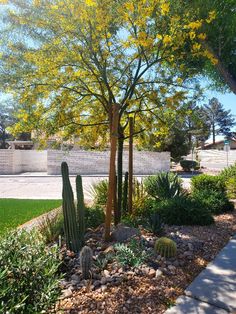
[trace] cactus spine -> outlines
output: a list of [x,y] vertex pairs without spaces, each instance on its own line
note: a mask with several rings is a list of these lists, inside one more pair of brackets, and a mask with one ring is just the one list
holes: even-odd
[[128,195],[128,172],[125,172],[124,186],[123,191],[123,213],[124,215],[127,211],[127,207]]
[[77,218],[79,229],[79,231],[80,243],[82,247],[84,244],[85,225],[85,211],[84,198],[82,182],[82,177],[79,175],[77,175],[76,179],[76,183],[77,201]]
[[74,203],[74,197],[72,188],[70,183],[69,176],[69,171],[68,166],[66,162],[62,162],[61,166],[61,170],[63,182],[63,189],[62,194],[63,202],[62,202],[64,221],[64,229],[66,238],[66,242],[67,248],[75,252],[78,252],[81,247],[81,245],[79,241],[79,229],[77,224],[76,215],[76,211]]
[[89,279],[91,276],[92,259],[93,255],[91,248],[87,246],[84,246],[81,251],[80,254],[80,265],[82,273],[82,277],[85,279]]
[[166,258],[170,258],[175,256],[177,252],[177,248],[176,243],[172,240],[166,237],[162,237],[158,239],[155,244],[155,251],[161,255],[162,256]]

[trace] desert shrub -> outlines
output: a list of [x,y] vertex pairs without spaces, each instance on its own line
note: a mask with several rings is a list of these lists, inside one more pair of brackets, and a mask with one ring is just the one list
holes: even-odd
[[145,187],[148,194],[153,197],[157,199],[161,199],[161,200],[175,197],[180,195],[184,192],[181,186],[181,179],[175,174],[162,172],[154,176],[150,176],[145,179],[144,182]]
[[106,179],[99,181],[99,182],[92,185],[91,190],[90,192],[93,200],[94,205],[97,206],[105,206],[107,202],[108,186],[108,180]]
[[236,197],[236,162],[235,164],[228,167],[224,169],[220,172],[220,177],[224,180],[227,192],[228,197],[231,198],[235,199]]
[[227,180],[227,179],[235,177],[236,179],[236,162],[235,164],[228,167],[224,169],[220,172],[220,176],[225,180]]
[[164,223],[171,225],[206,225],[213,224],[214,220],[210,212],[206,208],[202,206],[202,204],[191,198],[187,197],[180,196],[170,199],[164,200],[160,202],[156,202],[155,206],[153,210],[158,212],[163,220]]
[[62,211],[58,212],[49,216],[48,214],[42,221],[39,226],[39,231],[43,236],[47,244],[55,241],[59,238],[59,235],[63,235],[64,234],[63,225],[64,221]]
[[223,193],[227,192],[226,191],[226,189],[224,181],[221,176],[215,176],[203,174],[196,176],[194,176],[191,180],[191,189],[193,193],[204,190],[208,191],[209,193],[212,191],[217,191]]
[[126,215],[121,218],[121,222],[126,225],[132,227],[136,228],[140,225],[141,225],[143,221],[141,216],[135,215],[130,215],[128,214]]
[[225,182],[227,192],[227,196],[232,199],[235,199],[236,197],[236,177],[232,177],[228,179]]
[[115,257],[121,266],[129,266],[136,267],[140,265],[144,262],[147,257],[147,255],[141,243],[134,239],[133,239],[127,244],[117,244],[114,246],[116,253]]
[[198,170],[200,167],[199,162],[191,160],[181,160],[180,163],[181,166],[184,171],[189,172],[193,170]]
[[234,205],[229,201],[227,195],[224,193],[217,191],[212,190],[212,191],[205,190],[201,190],[193,193],[192,196],[194,199],[209,211],[214,214],[221,214],[225,212],[230,211],[234,209]]
[[40,234],[35,232],[29,233],[25,231],[12,231],[1,238],[0,247],[0,313],[23,313],[40,313],[50,308],[60,295],[58,270],[61,262],[58,257],[58,251],[57,247],[46,247],[44,240]]
[[86,229],[89,228],[96,228],[103,223],[104,223],[105,219],[105,217],[104,212],[102,208],[97,206],[98,207],[89,207],[85,209],[85,223]]

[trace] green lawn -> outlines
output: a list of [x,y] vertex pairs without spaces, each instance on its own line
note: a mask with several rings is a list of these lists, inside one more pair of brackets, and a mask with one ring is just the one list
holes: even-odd
[[8,229],[12,229],[40,215],[60,206],[61,204],[61,200],[34,200],[12,199],[0,199],[0,235],[4,233]]

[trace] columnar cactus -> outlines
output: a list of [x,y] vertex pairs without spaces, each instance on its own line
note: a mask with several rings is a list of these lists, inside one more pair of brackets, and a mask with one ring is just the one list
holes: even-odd
[[162,256],[166,258],[170,258],[175,256],[177,252],[177,248],[176,243],[172,240],[166,237],[161,237],[156,241],[154,249],[158,253]]
[[82,177],[79,175],[77,175],[76,179],[76,183],[77,201],[77,218],[79,229],[79,233],[81,246],[85,245],[84,244],[85,225],[85,211],[84,198],[82,182]]
[[126,172],[125,175],[124,183],[123,194],[123,213],[126,213],[127,212],[127,208],[128,192],[128,172]]
[[84,246],[81,251],[80,254],[80,265],[82,273],[82,277],[85,279],[89,279],[91,276],[92,259],[93,255],[91,248],[87,246]]
[[63,201],[62,203],[64,219],[64,229],[66,238],[66,242],[67,248],[75,252],[78,252],[81,247],[81,244],[79,240],[79,229],[77,224],[76,215],[76,211],[74,203],[74,197],[72,188],[70,183],[69,176],[69,171],[68,166],[66,162],[62,162],[61,166],[61,170],[63,182],[63,188],[62,195]]

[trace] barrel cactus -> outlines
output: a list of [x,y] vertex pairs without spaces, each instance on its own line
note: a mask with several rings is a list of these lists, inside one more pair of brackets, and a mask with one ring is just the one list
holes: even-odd
[[154,249],[155,249],[155,251],[163,257],[168,258],[174,257],[175,256],[177,252],[177,248],[176,243],[172,240],[166,237],[161,237],[156,241]]
[[80,254],[80,265],[82,273],[82,277],[85,279],[89,279],[91,276],[92,259],[93,255],[91,248],[87,246],[84,246],[81,251]]
[[72,188],[70,183],[69,176],[69,171],[68,166],[66,162],[62,162],[61,166],[61,170],[63,182],[63,186],[62,197],[63,201],[62,204],[64,220],[64,229],[66,240],[67,249],[77,252],[80,250],[81,246],[79,234],[79,230],[76,217],[76,211],[74,201],[74,197]]

